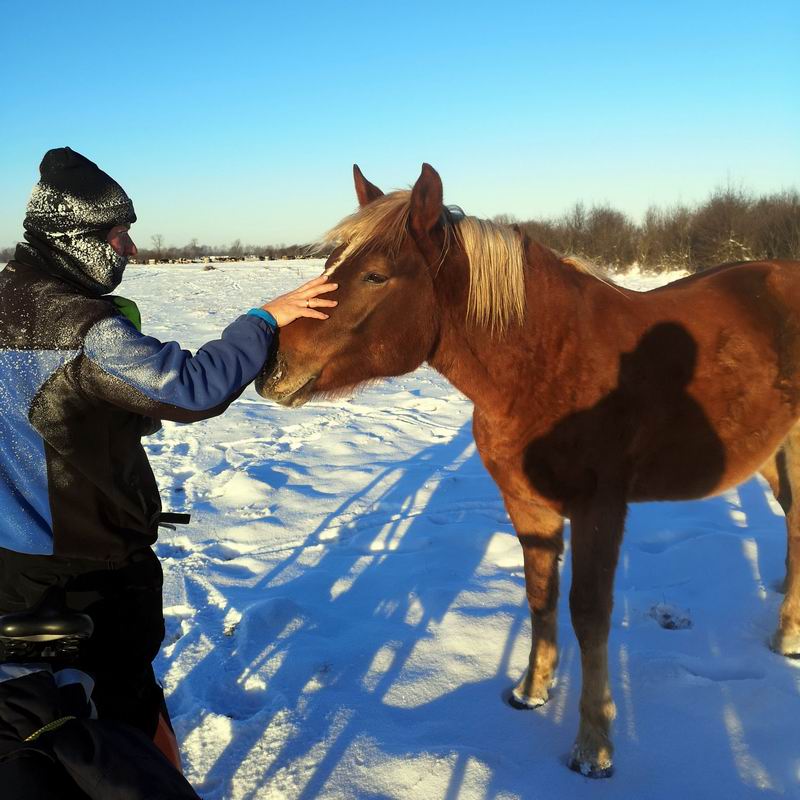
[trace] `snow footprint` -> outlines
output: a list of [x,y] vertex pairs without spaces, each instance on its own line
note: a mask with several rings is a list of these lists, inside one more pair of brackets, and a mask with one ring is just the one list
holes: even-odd
[[759,680],[765,677],[765,671],[743,660],[735,659],[715,659],[711,661],[706,661],[699,659],[684,659],[680,666],[687,674],[693,678],[714,682],[722,682],[746,680]]
[[760,680],[766,677],[765,671],[751,662],[743,659],[718,658],[714,657],[702,658],[679,655],[672,657],[655,655],[651,658],[645,658],[641,667],[645,682],[663,688],[669,684],[693,686],[749,680]]

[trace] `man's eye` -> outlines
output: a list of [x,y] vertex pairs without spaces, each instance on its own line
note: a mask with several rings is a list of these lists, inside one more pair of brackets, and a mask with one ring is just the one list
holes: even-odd
[[378,273],[369,273],[364,277],[364,281],[375,284],[382,284],[386,282],[388,278]]

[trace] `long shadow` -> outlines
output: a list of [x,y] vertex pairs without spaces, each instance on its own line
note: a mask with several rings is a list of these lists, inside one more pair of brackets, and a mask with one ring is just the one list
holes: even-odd
[[[423,559],[409,559],[405,569],[398,571],[391,562],[393,558],[403,559],[403,552],[436,549],[434,538],[442,528],[423,514],[414,518],[401,534],[398,529],[404,520],[396,521],[384,542],[398,541],[397,555],[376,558],[332,604],[341,618],[362,617],[361,627],[373,634],[367,638],[381,645],[372,645],[353,660],[353,651],[346,651],[350,663],[327,683],[326,691],[335,691],[337,687],[361,687],[362,696],[353,702],[379,706],[381,713],[366,718],[352,717],[338,734],[298,797],[307,800],[316,797],[348,749],[358,737],[367,736],[396,754],[414,754],[424,751],[414,742],[416,722],[423,723],[438,705],[444,708],[434,715],[447,720],[469,708],[476,708],[474,688],[458,686],[415,709],[387,703],[387,697],[420,643],[433,637],[431,629],[441,622],[475,572],[482,559],[492,526],[479,516],[470,535],[473,540],[450,543],[460,547],[457,581],[447,583],[430,580],[434,569]],[[453,463],[453,455],[473,446],[467,424],[453,443],[434,446],[399,467],[400,475],[409,466],[423,463],[431,467],[398,481],[378,502],[387,504],[390,509],[406,506],[408,500],[445,463]],[[430,498],[427,508],[435,509],[443,499],[449,504],[448,491],[452,483],[467,480],[477,475],[481,485],[486,486],[486,476],[474,449],[472,455],[444,480]],[[279,764],[282,758],[296,759],[311,752],[314,743],[306,743],[302,735],[286,742],[274,763]],[[306,709],[305,719],[313,719],[328,707],[328,700],[321,696],[318,703],[312,701]],[[269,782],[276,770],[275,765],[265,772],[263,786]],[[384,653],[386,662],[375,669],[376,657]],[[409,622],[412,605],[416,605],[420,612]],[[496,492],[492,491],[491,503],[500,504]],[[458,699],[465,691],[471,695],[470,700]],[[334,552],[331,556],[335,563],[340,560]],[[316,570],[326,568],[324,559]],[[249,796],[258,797],[258,788]],[[439,552],[438,557],[447,557],[446,552]],[[341,571],[337,562],[334,575]],[[371,619],[365,614],[371,608]]]
[[[218,713],[244,708],[254,724],[243,726],[206,775],[200,788],[227,796],[232,792],[231,760],[240,764],[257,746],[277,714],[289,714],[298,728],[271,755],[259,785],[246,796],[256,798],[265,785],[279,779],[286,764],[314,760],[314,767],[298,797],[315,798],[355,740],[363,737],[398,755],[425,753],[429,748],[414,741],[414,726],[428,724],[432,711],[447,719],[466,714],[476,726],[482,725],[487,701],[501,705],[500,695],[508,680],[504,675],[492,679],[488,688],[480,683],[442,688],[441,695],[409,708],[392,696],[398,677],[408,668],[416,648],[435,637],[434,633],[465,587],[480,595],[484,588],[475,574],[503,507],[474,450],[468,424],[451,442],[432,446],[409,460],[392,465],[329,516],[307,538],[307,544],[319,545],[321,534],[361,497],[370,496],[373,512],[350,529],[342,528],[337,541],[324,543],[325,551],[313,569],[291,570],[300,555],[295,550],[246,591],[233,588],[228,596],[234,606],[250,605],[234,635],[187,672],[175,693],[178,700],[194,686],[210,685],[205,705]],[[243,689],[220,689],[220,683],[235,686],[268,662],[276,664],[260,707]],[[423,510],[412,517],[407,514],[417,494],[437,472],[442,479]],[[451,525],[446,517],[466,505],[475,508],[468,524]],[[527,614],[522,605],[499,609],[513,616],[515,632]],[[210,608],[203,613],[217,616],[203,627],[221,629],[224,610]],[[431,558],[419,558],[420,551],[431,551]]]

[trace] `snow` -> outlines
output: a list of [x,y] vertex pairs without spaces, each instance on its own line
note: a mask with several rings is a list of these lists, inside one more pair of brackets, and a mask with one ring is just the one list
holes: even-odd
[[[480,463],[470,433],[471,404],[432,370],[426,369],[367,388],[352,398],[287,410],[263,401],[250,387],[224,416],[189,426],[169,423],[146,442],[167,509],[192,511],[192,526],[162,533],[157,550],[164,564],[167,638],[156,667],[165,685],[188,776],[205,800],[344,798],[422,800],[542,798],[701,798],[800,797],[800,664],[771,653],[766,643],[777,622],[785,545],[783,516],[760,478],[708,501],[632,506],[618,571],[609,655],[618,716],[615,724],[616,774],[608,781],[592,781],[567,770],[566,761],[577,727],[581,660],[566,608],[571,564],[563,559],[559,630],[561,657],[553,698],[538,710],[514,711],[504,698],[527,664],[530,635],[521,554],[497,489]],[[322,261],[227,264],[206,272],[199,266],[129,267],[119,292],[139,301],[146,332],[193,349],[216,336],[239,313],[322,271]],[[664,281],[636,273],[622,280],[635,288],[648,288]]]

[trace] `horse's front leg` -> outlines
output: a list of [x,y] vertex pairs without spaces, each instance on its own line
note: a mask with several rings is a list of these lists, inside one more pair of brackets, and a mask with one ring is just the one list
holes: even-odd
[[570,595],[570,607],[573,626],[581,649],[582,677],[579,730],[570,759],[570,767],[590,777],[610,777],[613,767],[613,747],[610,736],[610,727],[616,713],[609,686],[607,648],[613,597],[613,581],[626,513],[625,501],[597,497],[591,504],[571,515],[571,541],[573,574]]
[[523,550],[526,590],[532,625],[532,640],[527,671],[512,691],[510,702],[515,708],[534,708],[547,702],[554,679],[558,658],[556,627],[559,586],[558,560],[563,548],[563,518],[550,509],[506,496],[505,503]]

